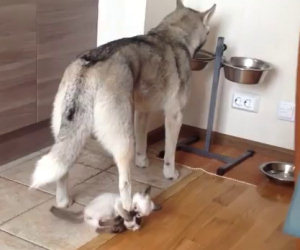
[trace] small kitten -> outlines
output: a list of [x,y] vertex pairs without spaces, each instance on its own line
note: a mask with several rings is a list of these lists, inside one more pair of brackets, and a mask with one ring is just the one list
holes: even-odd
[[135,193],[133,197],[133,211],[128,212],[123,208],[119,194],[111,193],[105,193],[98,196],[87,205],[83,211],[75,212],[53,207],[49,210],[56,216],[74,223],[82,223],[83,221],[95,228],[97,232],[105,232],[120,233],[128,229],[134,231],[139,229],[142,221],[141,218],[148,215],[153,211],[159,210],[161,207],[154,204],[150,197],[151,185],[142,193]]

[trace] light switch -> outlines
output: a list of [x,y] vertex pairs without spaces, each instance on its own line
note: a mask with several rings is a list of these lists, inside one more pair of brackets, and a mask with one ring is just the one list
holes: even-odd
[[277,113],[278,117],[278,119],[288,121],[294,122],[295,118],[295,104],[291,102],[281,101],[279,104]]

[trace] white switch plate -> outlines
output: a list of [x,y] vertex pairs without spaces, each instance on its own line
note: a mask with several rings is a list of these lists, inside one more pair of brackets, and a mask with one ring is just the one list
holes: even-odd
[[257,113],[258,112],[259,102],[260,97],[257,95],[252,94],[248,93],[235,92],[233,95],[232,103],[232,107],[234,108],[243,110]]
[[278,119],[288,121],[294,122],[295,118],[295,104],[291,102],[281,101],[279,104],[277,112]]

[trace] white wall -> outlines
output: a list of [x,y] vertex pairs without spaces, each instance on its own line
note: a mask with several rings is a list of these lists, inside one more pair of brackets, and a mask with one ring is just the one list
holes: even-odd
[[146,0],[99,0],[98,23],[98,33],[97,44],[100,45],[113,40],[125,37],[128,37],[144,33],[145,17],[146,4]]
[[176,8],[176,0],[147,0],[146,12],[145,25],[145,32],[147,32],[152,28],[158,25],[162,19],[166,16]]
[[[222,71],[220,83],[218,107],[215,124],[215,130],[227,134],[290,149],[294,148],[294,123],[278,120],[276,114],[278,105],[280,100],[295,102],[296,72],[298,40],[300,24],[300,17],[299,13],[300,5],[300,0],[290,0],[286,1],[278,0],[245,0],[241,1],[231,0],[186,0],[184,5],[199,10],[204,10],[213,4],[217,4],[216,12],[211,23],[211,34],[205,48],[214,52],[217,36],[224,36],[228,49],[224,54],[228,56],[247,56],[260,58],[269,62],[274,66],[274,70],[270,73],[265,82],[255,86],[251,86],[233,83],[225,80]],[[206,127],[208,109],[213,69],[212,63],[203,72],[193,72],[192,94],[184,114],[184,123],[201,128]],[[233,91],[247,92],[261,95],[259,113],[251,113],[230,108]],[[160,1],[149,0],[147,4],[146,19],[146,31],[162,19],[162,15],[166,14],[174,10],[175,1],[164,1],[164,7]],[[158,125],[158,119],[154,125]]]

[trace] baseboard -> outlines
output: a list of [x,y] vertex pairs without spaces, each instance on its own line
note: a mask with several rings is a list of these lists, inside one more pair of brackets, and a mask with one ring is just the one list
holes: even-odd
[[36,124],[28,126],[12,132],[0,136],[0,165],[4,164],[8,162],[24,156],[33,152],[37,151],[50,145],[54,142],[51,133],[49,119]]
[[[275,146],[262,143],[241,138],[224,134],[217,132],[212,132],[212,143],[237,147],[244,150],[251,149],[255,151],[263,154],[272,156],[276,153],[277,158],[283,161],[294,162],[295,151]],[[180,137],[186,137],[194,135],[197,135],[204,140],[205,136],[206,130],[188,125],[183,125],[180,132]],[[164,139],[164,127],[162,126],[153,131],[149,132],[149,144],[153,141],[157,142]],[[152,138],[152,135],[155,135],[154,138]]]
[[[48,120],[12,132],[4,135],[0,135],[0,165],[1,165],[31,153],[39,150],[52,144],[53,140],[50,129],[50,122]],[[247,149],[252,149],[258,152],[268,155],[274,155],[274,153],[283,161],[294,162],[294,157],[295,153],[294,150],[290,150],[241,138],[223,134],[218,132],[213,132],[212,141],[217,144],[233,146],[246,150]],[[195,127],[187,125],[183,125],[180,133],[180,137],[187,137],[193,135],[197,135],[201,138],[205,139],[205,130]],[[148,133],[148,144],[151,145],[165,138],[164,125]]]
[[[26,155],[37,151],[53,144],[53,138],[51,134],[50,125],[50,121],[46,120],[36,124],[28,126],[12,132],[0,136],[0,165],[4,164],[11,161],[15,160]],[[164,138],[164,127],[160,127],[148,133],[148,143],[153,144],[159,141]]]

